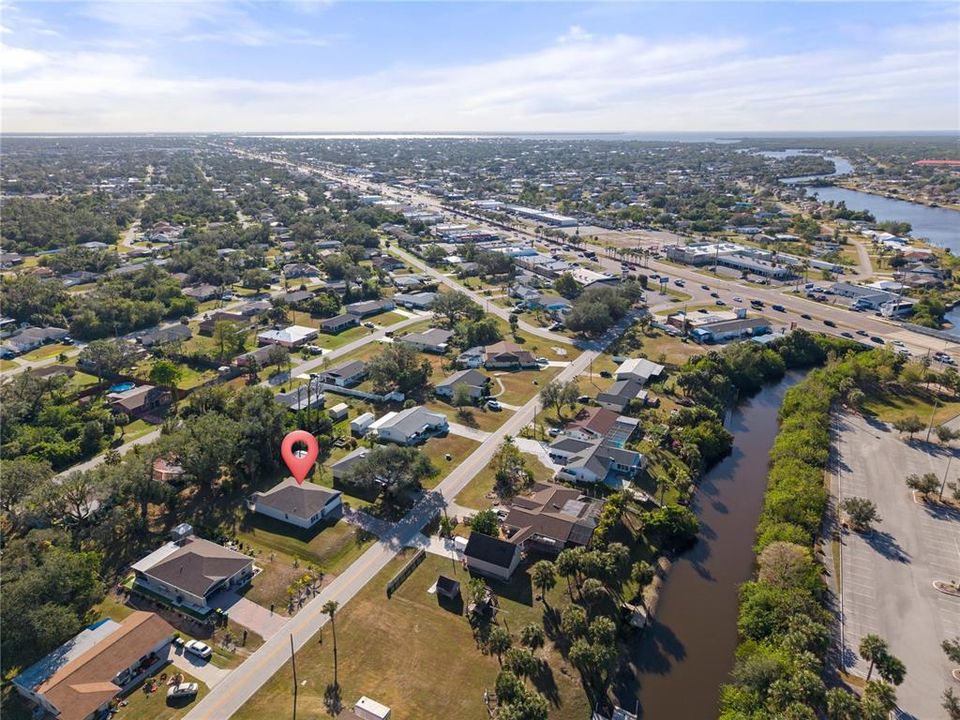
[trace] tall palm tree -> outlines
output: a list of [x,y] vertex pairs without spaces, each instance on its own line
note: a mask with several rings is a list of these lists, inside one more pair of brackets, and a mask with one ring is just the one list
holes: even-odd
[[329,616],[330,620],[333,640],[334,676],[334,686],[339,688],[338,677],[337,646],[335,623],[335,615],[339,605],[337,601],[333,600],[329,600],[322,606],[322,612]]
[[887,654],[888,648],[886,641],[874,634],[868,634],[862,638],[858,648],[860,656],[870,663],[866,680],[869,682],[874,668],[877,661],[881,659]]

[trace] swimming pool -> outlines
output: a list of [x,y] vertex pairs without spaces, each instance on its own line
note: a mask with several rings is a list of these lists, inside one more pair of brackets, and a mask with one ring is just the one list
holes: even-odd
[[125,392],[132,389],[137,386],[132,382],[125,382],[112,385],[109,389],[109,393],[118,393]]

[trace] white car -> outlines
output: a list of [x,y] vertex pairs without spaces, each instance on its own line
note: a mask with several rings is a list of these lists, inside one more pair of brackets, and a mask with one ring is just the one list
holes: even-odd
[[501,404],[498,401],[494,399],[489,399],[486,404],[489,410],[500,411],[502,408]]
[[731,299],[735,302],[740,303],[742,302],[742,298],[738,296],[735,296]]
[[548,431],[548,435],[552,437],[556,437],[561,433],[560,429],[555,427],[551,427]]
[[196,695],[198,691],[198,683],[182,683],[171,687],[170,687],[167,693],[167,698],[170,699],[189,697]]
[[197,640],[190,640],[185,643],[184,650],[205,659],[209,659],[212,655],[212,649],[206,644]]
[[549,360],[545,357],[540,357],[536,358],[536,363],[540,365],[547,365],[549,364]]

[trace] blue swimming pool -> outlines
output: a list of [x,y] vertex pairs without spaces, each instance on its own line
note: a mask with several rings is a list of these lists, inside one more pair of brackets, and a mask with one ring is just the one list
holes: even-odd
[[132,382],[125,382],[112,385],[109,389],[109,393],[119,393],[127,391],[132,389],[137,386]]

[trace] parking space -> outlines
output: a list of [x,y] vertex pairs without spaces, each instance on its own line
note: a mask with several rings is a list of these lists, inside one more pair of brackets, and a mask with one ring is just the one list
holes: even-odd
[[868,667],[856,652],[863,635],[875,634],[887,639],[892,653],[905,662],[908,676],[898,691],[901,718],[935,718],[943,716],[939,698],[944,688],[951,684],[951,666],[939,647],[943,639],[960,635],[960,599],[936,591],[933,582],[960,578],[960,513],[945,506],[921,502],[905,487],[906,474],[932,472],[942,477],[952,452],[954,467],[960,469],[958,453],[932,444],[904,442],[889,426],[855,415],[843,415],[838,421],[840,497],[860,496],[874,501],[882,518],[869,533],[860,534],[847,532],[842,535],[842,604],[844,663],[850,672],[865,677]]

